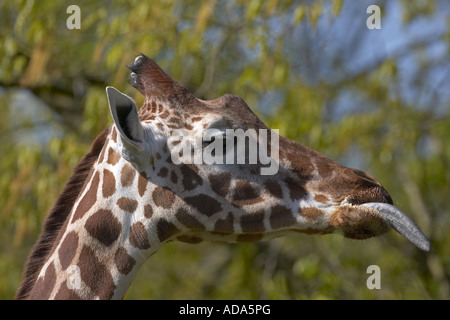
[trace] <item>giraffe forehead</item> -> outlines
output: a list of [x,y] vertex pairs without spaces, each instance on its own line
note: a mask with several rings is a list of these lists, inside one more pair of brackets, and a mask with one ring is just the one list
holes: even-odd
[[185,128],[189,130],[196,129],[196,130],[208,128],[235,128],[239,127],[237,120],[225,113],[220,112],[220,109],[213,109],[206,107],[189,108],[189,105],[183,109],[174,107],[169,103],[156,100],[152,100],[147,102],[146,102],[139,112],[140,119],[146,122],[155,120],[166,123],[169,128]]
[[170,101],[151,96],[147,97],[143,105],[139,111],[139,119],[146,122],[154,121],[161,131],[165,125],[170,129],[184,128],[190,130],[198,130],[210,128],[225,128],[236,129],[240,128],[245,130],[251,128],[257,129],[262,128],[268,129],[264,124],[251,110],[242,98],[227,94],[219,98],[212,100],[202,100],[195,98],[177,101],[175,98]]

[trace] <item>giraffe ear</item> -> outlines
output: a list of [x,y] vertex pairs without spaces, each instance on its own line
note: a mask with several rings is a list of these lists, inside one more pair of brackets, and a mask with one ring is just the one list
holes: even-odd
[[117,129],[118,129],[124,148],[128,153],[142,152],[143,148],[144,131],[138,116],[136,105],[132,98],[122,93],[113,87],[108,86],[106,89],[110,110]]

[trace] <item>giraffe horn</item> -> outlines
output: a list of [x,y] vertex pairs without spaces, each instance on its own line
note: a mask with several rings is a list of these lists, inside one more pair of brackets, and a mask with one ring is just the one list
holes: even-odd
[[371,203],[365,203],[360,205],[374,210],[391,226],[391,227],[410,241],[423,251],[430,251],[430,243],[428,239],[424,234],[408,215],[396,207],[392,205],[385,203],[380,203],[375,202]]
[[142,54],[141,53],[134,61],[132,65],[127,66],[130,71],[132,71],[129,81],[130,84],[144,95],[155,95],[160,98],[164,97],[169,93],[173,91],[175,87],[182,87],[167,74],[150,58]]

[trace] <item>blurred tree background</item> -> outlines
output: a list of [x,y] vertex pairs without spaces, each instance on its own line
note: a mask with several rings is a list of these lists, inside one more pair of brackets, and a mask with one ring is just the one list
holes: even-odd
[[[264,242],[241,244],[203,243],[196,245],[171,242],[148,260],[125,297],[130,299],[450,299],[450,69],[449,48],[450,3],[446,1],[360,1],[338,0],[296,1],[287,0],[123,1],[98,1],[2,0],[0,7],[0,298],[11,299],[19,285],[24,264],[45,217],[75,166],[97,135],[112,122],[106,101],[105,86],[112,85],[135,98],[139,105],[144,101],[141,95],[127,84],[129,72],[126,68],[140,52],[152,57],[174,78],[185,85],[200,98],[212,99],[228,92],[241,96],[270,127],[279,129],[281,134],[321,152],[347,166],[362,169],[377,177],[391,194],[396,205],[411,216],[432,241],[432,252],[423,253],[395,232],[367,241],[348,240],[339,235],[316,236],[296,235]],[[381,7],[381,29],[368,30],[366,8],[373,3]],[[366,268],[374,264],[381,268],[381,290],[368,290]],[[66,9],[73,3],[81,8],[81,29],[68,30]]]

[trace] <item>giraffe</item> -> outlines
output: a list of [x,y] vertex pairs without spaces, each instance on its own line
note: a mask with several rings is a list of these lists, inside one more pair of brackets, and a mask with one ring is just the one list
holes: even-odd
[[[29,257],[24,274],[24,279],[16,295],[16,299],[122,299],[144,261],[170,240],[197,243],[203,241],[241,242],[268,239],[296,232],[310,234],[342,233],[346,238],[363,239],[378,236],[393,228],[421,249],[427,251],[431,248],[428,239],[407,215],[394,206],[390,195],[374,177],[360,170],[348,168],[305,146],[278,135],[265,126],[240,97],[228,94],[213,100],[202,100],[195,97],[183,86],[171,78],[152,59],[140,54],[130,67],[130,84],[145,96],[144,104],[139,110],[131,98],[111,86],[106,89],[113,124],[98,136],[87,153],[79,163],[46,219],[42,232]],[[171,139],[176,130],[182,129],[191,144],[191,150],[203,150],[205,140],[198,140],[198,132],[210,128],[221,137],[226,129],[266,130],[272,139],[267,140],[267,148],[278,165],[276,173],[264,175],[260,171],[268,163],[175,163],[171,152],[180,140]],[[279,145],[276,157],[274,141]]]

